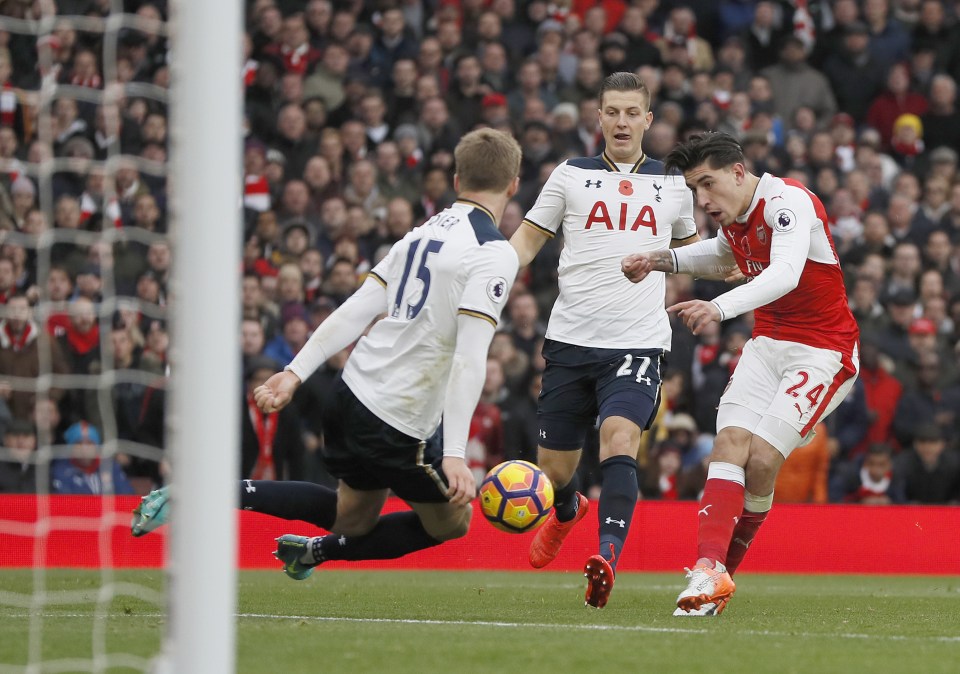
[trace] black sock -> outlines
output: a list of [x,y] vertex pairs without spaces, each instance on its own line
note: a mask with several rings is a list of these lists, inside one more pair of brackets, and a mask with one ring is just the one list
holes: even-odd
[[337,491],[314,483],[293,481],[242,480],[239,484],[240,500],[240,507],[245,510],[250,510],[288,520],[301,520],[330,531],[336,518],[337,502]]
[[628,532],[639,493],[637,478],[637,464],[635,458],[619,455],[605,460],[600,465],[602,480],[602,490],[598,502],[600,554],[609,561],[614,570]]
[[572,520],[576,515],[578,510],[579,500],[577,497],[577,492],[579,488],[579,476],[575,473],[573,477],[568,484],[560,488],[555,487],[554,494],[554,508],[558,521],[565,522]]
[[332,534],[313,539],[312,552],[317,563],[333,560],[355,561],[381,559],[394,559],[416,551],[435,546],[442,543],[427,533],[416,513],[410,511],[383,515],[370,533],[362,536],[350,537]]

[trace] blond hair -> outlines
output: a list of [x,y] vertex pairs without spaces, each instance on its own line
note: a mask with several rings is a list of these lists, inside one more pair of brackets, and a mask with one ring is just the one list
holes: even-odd
[[487,128],[471,131],[461,139],[454,151],[455,161],[460,190],[466,192],[503,192],[511,185],[519,173],[521,158],[521,148],[512,136],[504,132]]

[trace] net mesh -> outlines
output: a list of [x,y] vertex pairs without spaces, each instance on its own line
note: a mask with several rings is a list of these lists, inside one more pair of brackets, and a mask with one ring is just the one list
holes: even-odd
[[[162,449],[167,340],[163,288],[170,255],[162,219],[166,188],[166,51],[168,26],[152,6],[129,14],[120,0],[95,3],[103,15],[59,15],[51,3],[20,5],[19,15],[2,17],[12,75],[5,89],[4,126],[14,131],[23,151],[0,156],[9,198],[10,221],[2,233],[2,257],[10,259],[31,307],[26,315],[21,297],[7,302],[4,316],[9,352],[0,373],[9,415],[0,461],[24,465],[23,474],[35,471],[37,497],[9,501],[0,510],[0,533],[8,566],[26,566],[32,570],[0,588],[0,605],[8,618],[23,618],[25,639],[10,639],[0,652],[0,672],[104,671],[114,668],[148,671],[160,644],[123,644],[111,639],[111,625],[130,598],[155,608],[146,615],[164,616],[164,597],[159,585],[128,583],[113,572],[116,538],[129,535],[131,499],[117,494],[148,491],[167,469]],[[17,421],[35,423],[37,450],[27,455],[10,441]],[[93,585],[67,571],[52,573],[47,566],[72,566],[71,561],[98,569],[99,582]],[[64,646],[61,635],[77,632],[69,621],[90,621],[76,648]],[[64,297],[56,281],[65,271],[75,282],[72,295]],[[102,493],[102,498],[70,501],[55,493]],[[36,190],[33,208],[22,210],[28,184]],[[20,325],[33,332],[18,348]]]

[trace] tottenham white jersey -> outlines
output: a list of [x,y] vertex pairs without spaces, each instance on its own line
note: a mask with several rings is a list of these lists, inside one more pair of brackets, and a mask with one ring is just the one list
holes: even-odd
[[368,274],[386,287],[385,317],[373,325],[367,335],[361,338],[344,368],[343,379],[361,402],[385,422],[404,433],[421,440],[430,437],[439,426],[458,330],[458,313],[497,323],[519,268],[517,254],[497,228],[493,215],[481,206],[461,199],[406,235]]
[[621,260],[626,254],[666,249],[673,239],[685,239],[696,234],[691,193],[680,175],[665,176],[663,163],[645,157],[632,166],[614,164],[605,153],[596,157],[571,159],[556,168],[546,183],[536,203],[523,222],[552,237],[562,228],[564,244],[559,263],[559,296],[551,313],[546,336],[551,339],[582,346],[609,348],[659,348],[670,350],[671,330],[665,308],[665,278],[663,273],[652,273],[640,283],[633,284],[621,273]]

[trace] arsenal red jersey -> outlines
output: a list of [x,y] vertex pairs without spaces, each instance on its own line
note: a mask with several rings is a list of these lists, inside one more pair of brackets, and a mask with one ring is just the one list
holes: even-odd
[[[827,224],[827,214],[819,198],[797,181],[763,174],[748,212],[731,225],[722,227],[723,237],[719,243],[728,245],[742,273],[750,279],[760,276],[775,261],[784,275],[800,270],[797,286],[773,301],[754,307],[755,323],[753,335],[794,342],[851,355],[859,336],[858,326],[849,308],[838,257]],[[744,312],[754,290],[760,293],[763,282],[752,288],[752,281],[717,298],[715,302],[727,318]]]

